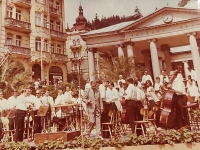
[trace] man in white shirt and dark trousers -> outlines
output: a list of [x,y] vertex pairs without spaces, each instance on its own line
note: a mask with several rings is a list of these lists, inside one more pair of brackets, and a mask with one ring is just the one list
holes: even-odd
[[[9,97],[7,103],[8,103],[7,108],[10,109],[14,109],[16,107],[17,103],[18,92],[15,88],[13,91],[13,96]],[[9,118],[9,128],[10,130],[14,129],[14,118]]]
[[31,98],[30,100],[28,96],[27,98],[27,95],[30,90],[30,88],[25,88],[27,89],[24,89],[22,94],[19,97],[18,95],[17,102],[15,116],[16,130],[15,134],[14,139],[15,142],[22,141],[23,141],[24,129],[24,120],[26,115],[27,109],[27,105],[25,104],[30,103],[34,104],[35,103]]
[[[186,109],[185,109],[181,107],[187,105],[187,99],[186,95],[185,86],[183,82],[181,73],[179,72],[176,77],[172,83],[171,87],[174,91],[173,98],[172,97],[172,102],[171,106],[172,114],[176,111],[174,121],[173,120],[174,124],[172,123],[170,128],[173,128],[178,129],[187,125],[188,125],[187,114]],[[175,72],[171,72],[170,75],[174,75]],[[173,117],[169,117],[169,119],[173,119]]]
[[[133,84],[134,82],[133,78],[129,77],[126,81],[128,85],[128,87],[125,92],[125,96],[124,97],[127,102],[128,100],[128,104],[127,107],[129,123],[133,134],[135,130],[135,126],[134,121],[141,120],[142,120],[142,115],[140,113],[140,109],[144,107],[143,106],[141,102],[138,98],[137,95],[141,93],[138,93],[136,88]],[[138,132],[137,134],[139,134]]]

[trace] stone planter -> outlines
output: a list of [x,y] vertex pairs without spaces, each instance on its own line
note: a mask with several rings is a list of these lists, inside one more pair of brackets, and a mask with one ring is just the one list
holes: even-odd
[[[188,143],[178,143],[180,144],[168,145],[170,144],[158,145],[147,145],[131,146],[126,146],[123,148],[107,147],[103,147],[98,150],[141,150],[145,149],[154,150],[200,150],[200,143],[194,143],[196,144]],[[96,149],[89,148],[85,148],[85,150],[94,150]],[[82,150],[82,148],[74,148],[76,149],[72,149],[75,150]],[[65,149],[68,150],[73,150],[71,149]]]

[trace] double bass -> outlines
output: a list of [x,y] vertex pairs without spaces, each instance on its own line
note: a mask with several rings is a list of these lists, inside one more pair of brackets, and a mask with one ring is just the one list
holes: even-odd
[[129,124],[129,120],[128,113],[126,109],[127,109],[128,101],[123,98],[122,98],[121,102],[122,108],[121,118],[121,122],[124,124]]
[[[169,128],[173,128],[175,124],[175,115],[176,117],[175,111],[173,111],[171,106],[172,104],[172,99],[175,91],[171,89],[168,89],[165,94],[163,100],[163,109],[161,111],[159,123],[159,126],[165,129]],[[169,83],[167,84],[172,84],[172,83],[176,77],[179,72],[177,69],[170,79]]]

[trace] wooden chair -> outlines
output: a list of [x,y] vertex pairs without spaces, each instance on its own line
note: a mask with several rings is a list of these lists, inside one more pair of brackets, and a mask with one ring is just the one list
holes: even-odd
[[6,117],[1,117],[2,124],[2,128],[3,134],[2,142],[6,142],[10,141],[13,142],[14,135],[15,131],[14,129],[12,130],[9,129],[9,119]]
[[114,125],[113,116],[114,118],[114,112],[112,111],[110,111],[109,115],[110,113],[110,121],[109,122],[101,123],[101,126],[102,132],[109,132],[111,139],[112,137],[112,129]]

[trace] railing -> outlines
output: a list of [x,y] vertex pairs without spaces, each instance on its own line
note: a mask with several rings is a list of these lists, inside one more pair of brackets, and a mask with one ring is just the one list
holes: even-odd
[[31,5],[31,0],[15,0],[15,4],[16,2],[20,3],[18,2],[23,3],[29,5]]
[[31,52],[30,54],[31,50],[32,49],[23,47],[11,45],[5,45],[5,47],[9,52],[11,54],[28,55],[30,56]]
[[12,26],[24,29],[29,30],[31,29],[31,24],[27,22],[22,21],[11,18],[5,18],[5,25],[6,25]]
[[67,34],[66,33],[54,30],[51,29],[50,31],[51,35],[52,36],[63,39],[67,39]]
[[52,60],[54,60],[67,61],[68,59],[67,55],[63,54],[53,53],[51,54]]

